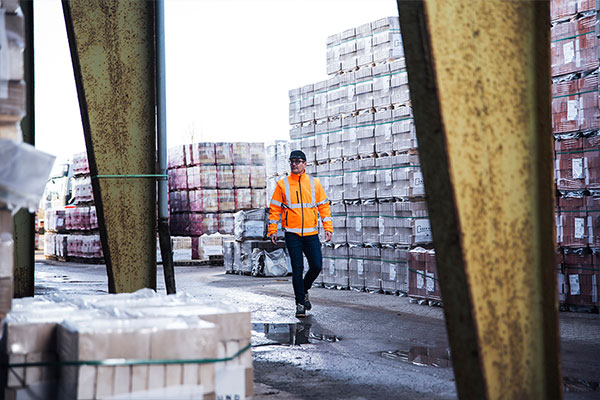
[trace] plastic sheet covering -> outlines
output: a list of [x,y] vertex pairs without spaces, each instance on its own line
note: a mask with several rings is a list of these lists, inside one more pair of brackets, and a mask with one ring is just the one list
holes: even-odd
[[284,249],[277,249],[271,252],[265,252],[264,267],[264,276],[286,276],[288,273],[288,267],[289,261]]
[[234,242],[232,241],[224,241],[223,244],[224,261],[224,265],[226,273],[232,273],[234,270],[233,266],[234,262]]
[[266,217],[267,219],[266,208],[257,209],[237,212],[234,218],[234,233],[236,240],[255,239],[263,239],[266,235]]
[[251,273],[254,276],[264,276],[264,271],[265,253],[264,249],[254,248],[251,254],[251,264],[252,268]]
[[33,213],[38,206],[55,160],[55,156],[37,150],[32,146],[26,143],[20,143],[10,140],[0,139],[0,201],[4,201],[15,213],[21,208],[27,208]]

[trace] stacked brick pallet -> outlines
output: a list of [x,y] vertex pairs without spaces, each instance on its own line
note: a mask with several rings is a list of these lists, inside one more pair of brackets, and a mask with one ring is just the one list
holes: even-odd
[[[49,363],[10,368],[3,378],[2,399],[27,399],[168,398],[250,398],[253,393],[252,357],[249,350],[251,335],[250,313],[237,310],[231,306],[215,303],[208,306],[186,294],[169,296],[160,295],[149,289],[127,294],[69,297],[62,296],[27,298],[16,300],[13,309],[4,322],[3,340],[0,346],[0,354],[9,363]],[[232,358],[221,363],[214,360]],[[107,359],[113,361],[102,364]]]
[[[377,292],[408,293],[412,274],[426,274],[409,266],[409,250],[415,246],[431,244],[431,236],[418,155],[413,116],[411,111],[407,72],[405,67],[398,17],[388,17],[330,36],[327,40],[327,71],[331,76],[326,80],[289,91],[290,103],[289,115],[291,144],[290,149],[301,149],[306,153],[309,173],[320,179],[331,203],[334,227],[332,244],[323,246],[324,265],[320,282],[327,287],[347,288]],[[425,296],[433,295],[433,291],[426,291]]]
[[64,207],[46,209],[45,214],[44,255],[48,258],[54,258],[62,260],[88,262],[103,262],[102,248],[98,228],[98,222],[92,189],[88,162],[86,153],[78,153],[73,156],[73,176],[70,181],[71,189],[71,203]]
[[556,215],[557,237],[557,251],[556,260],[560,302],[568,307],[596,307],[600,304],[598,297],[600,278],[600,120],[598,71],[599,63],[599,27],[598,7],[595,1],[553,0],[551,4],[551,60],[553,80],[552,91],[553,129],[555,141],[555,179],[558,192]]
[[241,143],[200,143],[188,144],[171,148],[168,153],[170,229],[172,235],[191,237],[193,257],[201,235],[219,232],[223,234],[234,234],[234,212],[241,210],[264,207],[266,203],[265,151],[262,143]]

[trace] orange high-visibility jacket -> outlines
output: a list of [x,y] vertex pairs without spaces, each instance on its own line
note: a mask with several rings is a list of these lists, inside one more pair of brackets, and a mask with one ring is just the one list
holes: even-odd
[[306,174],[299,175],[293,174],[278,181],[270,203],[270,207],[268,231],[269,236],[277,232],[277,224],[281,218],[283,230],[303,236],[314,235],[318,233],[318,217],[321,216],[323,227],[326,231],[333,232],[333,225],[329,203],[323,188],[318,179]]

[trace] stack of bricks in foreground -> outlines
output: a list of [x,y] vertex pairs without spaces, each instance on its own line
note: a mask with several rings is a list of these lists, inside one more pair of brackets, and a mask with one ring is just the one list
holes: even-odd
[[[10,364],[48,362],[52,364],[2,369],[3,399],[89,399],[112,398],[188,398],[201,399],[250,398],[253,393],[252,357],[249,349],[251,334],[250,313],[217,303],[206,305],[186,295],[160,296],[148,288],[131,294],[85,296],[71,298],[63,296],[27,298],[16,300],[13,309],[5,319],[1,352],[4,359]],[[134,361],[132,365],[122,365],[122,361]],[[225,358],[233,358],[228,361],[214,362]],[[81,361],[92,362],[87,364],[76,364]],[[102,364],[106,359],[114,362]],[[186,359],[189,363],[177,363]]]
[[266,199],[265,153],[263,143],[254,143],[238,142],[236,143],[195,143],[169,148],[168,155],[170,225],[171,236],[191,237],[192,245],[192,258],[198,258],[199,237],[204,234],[221,233],[231,235],[234,229],[234,212],[247,209],[265,207]]
[[422,253],[416,246],[431,246],[431,235],[419,161],[416,138],[398,18],[388,17],[330,36],[327,40],[327,70],[329,79],[289,91],[290,101],[289,113],[291,150],[301,149],[307,154],[308,172],[320,180],[331,203],[334,231],[332,245],[323,246],[324,265],[320,283],[328,287],[347,288],[377,292],[407,293],[416,297],[439,299],[439,291],[433,263],[420,262],[423,257],[435,258],[430,252]]
[[600,120],[598,71],[599,63],[599,27],[598,6],[594,0],[552,0],[551,5],[551,67],[553,79],[552,92],[552,115],[555,144],[555,179],[558,192],[556,213],[557,243],[556,265],[559,287],[559,301],[569,308],[586,307],[595,307],[599,305],[598,292],[600,281]]

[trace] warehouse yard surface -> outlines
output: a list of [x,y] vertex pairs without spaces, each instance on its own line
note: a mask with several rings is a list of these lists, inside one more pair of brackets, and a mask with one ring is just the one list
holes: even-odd
[[[410,303],[410,298],[350,291],[315,288],[311,289],[312,312],[302,321],[294,318],[294,301],[289,278],[259,278],[225,273],[223,267],[176,267],[177,290],[207,300],[219,300],[249,309],[252,313],[255,399],[445,399],[456,398],[452,369],[448,365],[448,345],[442,308]],[[567,399],[591,399],[600,396],[600,344],[597,333],[600,329],[599,314],[561,313],[561,352]],[[101,265],[70,264],[39,260],[36,264],[36,295],[56,293],[87,294],[107,292],[105,267]],[[165,291],[160,268],[158,291]]]

